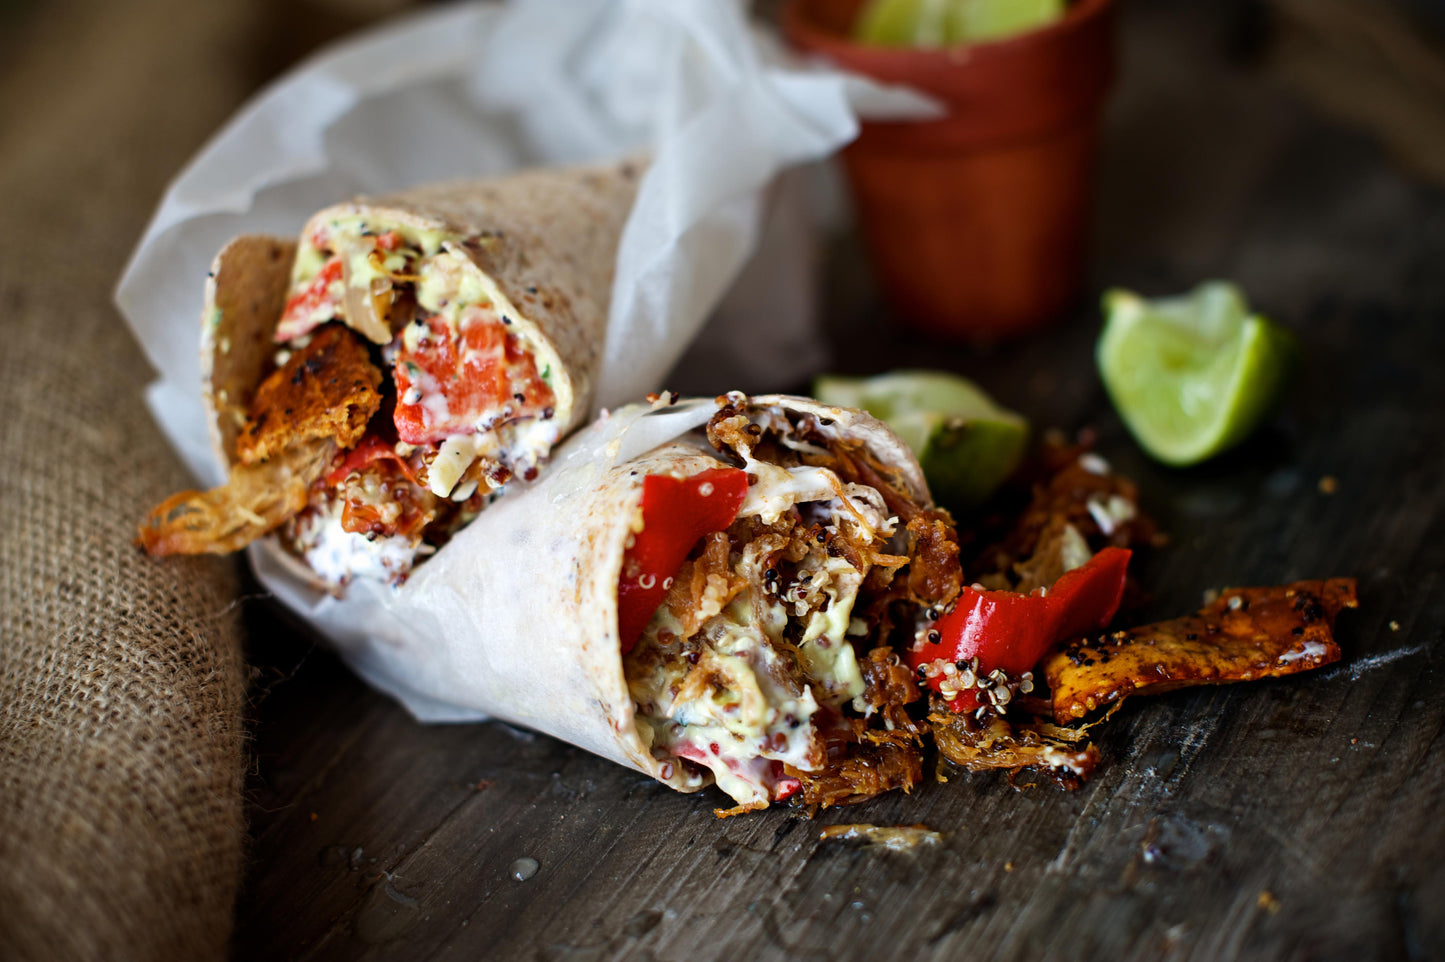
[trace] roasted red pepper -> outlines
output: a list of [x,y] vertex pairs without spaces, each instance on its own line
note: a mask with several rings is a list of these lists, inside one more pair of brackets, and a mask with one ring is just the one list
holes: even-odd
[[634,536],[632,545],[625,552],[618,588],[618,626],[622,653],[629,653],[669,589],[673,578],[701,536],[725,529],[735,519],[746,495],[748,484],[744,470],[718,467],[681,480],[663,474],[644,478],[641,508],[643,527]]
[[419,487],[425,487],[408,461],[396,453],[394,446],[375,434],[367,434],[356,447],[346,454],[337,466],[325,478],[326,487],[336,487],[349,475],[354,472],[359,472],[374,462],[388,460],[395,461],[409,481]]
[[394,373],[398,398],[393,419],[400,439],[418,445],[442,441],[449,437],[473,433],[490,414],[494,421],[519,419],[532,416],[553,417],[554,393],[538,373],[535,360],[492,312],[474,308],[465,311],[455,332],[444,318],[436,316],[425,319],[426,333],[409,346],[404,339],[397,352]]
[[[934,662],[961,664],[977,658],[980,678],[998,668],[1016,677],[1031,670],[1055,643],[1105,628],[1116,613],[1122,597],[1130,551],[1109,546],[1083,565],[1064,574],[1043,594],[1022,595],[1015,592],[963,588],[954,608],[934,624],[927,640],[909,652],[909,665],[916,669]],[[965,712],[979,707],[977,688],[967,690],[948,703],[954,711]],[[928,686],[940,691],[945,675],[929,675]]]
[[[319,324],[335,316],[335,305],[339,302],[330,294],[330,287],[343,279],[343,266],[341,258],[333,256],[304,287],[294,293],[286,303],[274,337],[276,342],[285,342],[308,333]],[[329,304],[333,306],[330,315],[320,313],[320,308]]]

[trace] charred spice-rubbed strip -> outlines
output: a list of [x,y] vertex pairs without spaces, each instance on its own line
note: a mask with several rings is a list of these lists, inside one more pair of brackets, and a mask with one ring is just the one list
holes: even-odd
[[354,445],[381,404],[381,376],[356,334],[334,325],[292,353],[286,363],[266,377],[256,391],[245,428],[237,441],[238,462],[225,485],[207,492],[187,491],[173,496],[155,507],[140,527],[137,542],[152,555],[207,553],[229,553],[276,528],[305,507],[313,484],[321,478],[339,451]]
[[1135,694],[1156,694],[1188,686],[1229,683],[1294,674],[1339,660],[1341,649],[1333,636],[1332,621],[1342,609],[1357,607],[1355,580],[1342,578],[1280,586],[1228,590],[1195,614],[1093,638],[1076,640],[1046,658],[1041,667],[1051,689],[1054,716],[1061,721],[1074,720]]

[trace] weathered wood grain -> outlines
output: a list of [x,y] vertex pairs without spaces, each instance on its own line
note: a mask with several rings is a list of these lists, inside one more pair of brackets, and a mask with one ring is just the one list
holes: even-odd
[[[1100,451],[1135,478],[1173,543],[1138,566],[1158,617],[1194,610],[1205,588],[1341,575],[1360,578],[1361,609],[1341,617],[1342,664],[1310,676],[1132,700],[1098,735],[1104,764],[1079,792],[1011,788],[1002,776],[961,776],[807,822],[784,810],[718,822],[711,814],[721,795],[679,796],[568,746],[498,725],[421,727],[344,672],[261,606],[251,604],[258,687],[250,878],[238,915],[237,954],[243,958],[828,959],[921,958],[1438,958],[1445,954],[1445,708],[1440,661],[1445,654],[1445,388],[1445,198],[1394,169],[1374,144],[1312,115],[1240,55],[1228,5],[1200,2],[1125,6],[1124,69],[1105,147],[1094,281],[1165,293],[1214,275],[1240,279],[1256,302],[1300,334],[1309,357],[1281,419],[1239,451],[1194,471],[1165,470],[1139,455],[1106,402],[1091,365],[1097,313],[1084,304],[1071,324],[1035,342],[982,356],[921,343],[887,328],[855,245],[843,241],[830,258],[829,320],[840,368],[862,371],[919,363],[964,371],[1039,424],[1097,428]],[[922,822],[947,834],[943,846],[907,856],[816,841],[821,824]],[[523,857],[539,865],[525,882],[511,876]]]

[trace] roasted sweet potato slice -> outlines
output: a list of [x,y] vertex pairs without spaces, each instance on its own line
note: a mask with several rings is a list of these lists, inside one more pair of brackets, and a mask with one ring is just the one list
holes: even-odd
[[1052,692],[1052,704],[1056,721],[1067,722],[1138,693],[1152,694],[1195,685],[1230,683],[1291,674],[1335,662],[1341,652],[1332,635],[1332,621],[1341,609],[1356,607],[1355,580],[1342,578],[1280,586],[1225,590],[1216,600],[1194,614],[1093,639],[1079,639],[1046,657],[1041,667]]
[[347,328],[332,323],[319,329],[305,347],[297,349],[283,366],[267,377],[256,390],[248,421],[237,439],[237,453],[240,463],[249,465],[270,459],[291,445],[313,439],[334,439],[341,449],[350,449],[360,440],[370,419],[380,407],[382,372],[372,363],[368,351],[359,338]]

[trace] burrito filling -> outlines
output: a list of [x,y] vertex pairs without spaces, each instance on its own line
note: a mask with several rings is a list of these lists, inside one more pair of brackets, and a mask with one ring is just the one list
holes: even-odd
[[[875,647],[893,623],[911,626],[959,585],[956,544],[935,590],[913,591],[908,573],[932,519],[902,488],[815,417],[727,406],[708,428],[713,443],[737,465],[747,485],[730,524],[700,538],[685,561],[664,582],[666,595],[623,660],[641,738],[655,757],[699,785],[708,775],[745,811],[787,798],[823,806],[862,799],[894,787],[910,788],[921,776],[922,732],[902,709],[921,695],[910,673],[888,647]],[[620,591],[624,596],[630,582],[664,574],[638,571],[631,548],[623,568]],[[645,491],[641,512],[642,533],[655,523]]]
[[[156,554],[233,551],[279,525],[283,544],[307,562],[321,581],[337,590],[358,576],[395,583],[472,518],[514,477],[533,480],[565,426],[554,384],[555,356],[516,315],[491,279],[473,265],[459,238],[439,231],[375,224],[359,216],[323,222],[302,239],[293,268],[291,290],[275,333],[274,369],[256,390],[239,443],[231,482],[214,492],[178,496],[157,509],[140,540]],[[298,412],[313,409],[328,426],[338,421],[336,405],[346,402],[347,431],[324,430],[301,456]],[[366,382],[372,393],[360,404],[336,385]],[[262,493],[281,476],[293,485],[284,501]],[[339,352],[352,363],[345,369],[333,362]],[[266,497],[267,512],[254,509]]]

